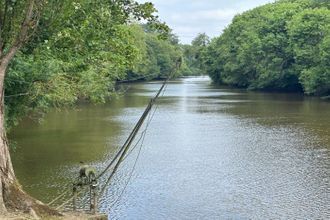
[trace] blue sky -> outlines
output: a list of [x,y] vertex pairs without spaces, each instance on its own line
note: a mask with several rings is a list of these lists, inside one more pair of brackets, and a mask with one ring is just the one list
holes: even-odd
[[[199,33],[205,33],[211,37],[218,36],[221,32],[231,21],[233,17],[237,14],[261,5],[275,1],[273,0],[149,0],[154,3],[159,12],[159,16],[161,20],[166,22],[173,30],[176,35],[178,35],[182,43],[190,43],[193,38]],[[139,2],[146,2],[147,0],[136,0]]]

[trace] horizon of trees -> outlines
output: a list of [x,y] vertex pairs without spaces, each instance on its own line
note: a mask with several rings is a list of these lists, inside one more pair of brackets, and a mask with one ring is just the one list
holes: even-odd
[[[106,1],[102,4],[87,0],[73,1],[67,0],[59,3],[55,0],[48,2],[54,6],[43,9],[43,14],[38,22],[38,27],[35,32],[16,55],[9,65],[5,82],[5,121],[7,130],[16,125],[22,118],[28,115],[37,119],[41,117],[51,108],[60,108],[73,105],[79,100],[84,99],[94,103],[104,103],[115,93],[116,83],[123,81],[160,79],[165,78],[173,72],[178,59],[182,60],[180,68],[175,71],[175,76],[194,75],[200,75],[200,68],[188,59],[187,50],[188,45],[181,45],[178,38],[167,25],[158,21],[156,16],[151,15],[157,11],[149,4],[144,5],[142,9],[150,18],[148,23],[139,21],[144,18],[140,15],[139,19],[133,19],[131,15],[111,15],[112,11],[121,10],[120,5],[109,9],[105,9]],[[118,4],[124,4],[125,1],[118,1]],[[194,48],[193,53],[199,53]]]
[[200,64],[201,72],[209,74],[215,84],[222,84],[254,90],[292,91],[303,92],[308,95],[325,96],[330,96],[330,1],[318,0],[280,0],[250,10],[235,16],[232,22],[219,37],[212,39],[195,62]]
[[[261,6],[238,15],[219,37],[211,39],[204,33],[198,34],[189,45],[180,44],[178,38],[164,23],[156,22],[141,24],[139,20],[149,17],[154,21],[158,19],[152,4],[138,5],[131,4],[133,16],[121,12],[116,15],[109,15],[110,11],[122,10],[124,0],[106,11],[103,7],[107,3],[99,4],[92,1],[59,1],[54,0],[47,3],[51,6],[45,9],[31,38],[16,55],[9,65],[5,83],[6,127],[9,128],[18,123],[23,116],[30,115],[39,117],[50,108],[74,105],[78,99],[86,99],[95,103],[105,102],[115,91],[116,81],[128,81],[136,79],[145,80],[164,78],[173,70],[177,59],[183,59],[181,68],[176,71],[176,76],[193,75],[209,75],[215,84],[223,84],[255,90],[301,91],[310,95],[330,95],[329,55],[330,15],[330,2],[321,0],[282,0]],[[18,7],[16,1],[12,1],[13,15],[25,5]],[[144,15],[140,12],[136,9],[144,10]],[[7,35],[13,34],[9,28]],[[3,27],[2,32],[6,31],[8,27]],[[134,20],[134,15],[140,18]]]

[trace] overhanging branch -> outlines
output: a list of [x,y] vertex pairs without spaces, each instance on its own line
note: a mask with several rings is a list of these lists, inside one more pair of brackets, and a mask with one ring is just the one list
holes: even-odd
[[35,4],[35,0],[29,0],[27,3],[26,10],[26,14],[18,34],[13,44],[9,49],[7,53],[3,54],[2,55],[1,61],[0,65],[6,67],[19,49],[22,47],[23,43],[27,40],[28,36],[29,29],[33,27],[34,19],[33,15]]

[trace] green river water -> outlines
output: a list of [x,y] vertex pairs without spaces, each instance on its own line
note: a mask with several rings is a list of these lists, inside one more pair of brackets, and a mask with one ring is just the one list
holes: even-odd
[[[330,155],[330,103],[319,99],[295,94],[251,92],[213,86],[208,77],[190,77],[171,81],[158,103],[158,107],[149,126],[137,164],[130,179],[131,172],[139,148],[132,152],[118,172],[100,203],[100,210],[107,213],[111,219],[330,219],[330,185],[329,181]],[[100,171],[104,167],[125,140],[142,113],[149,100],[160,87],[161,82],[126,84],[127,92],[103,105],[81,104],[74,109],[49,112],[42,123],[26,119],[10,133],[9,138],[15,145],[12,155],[16,175],[26,191],[44,202],[50,201],[62,191],[64,185],[70,184],[77,174],[80,161],[93,165]]]

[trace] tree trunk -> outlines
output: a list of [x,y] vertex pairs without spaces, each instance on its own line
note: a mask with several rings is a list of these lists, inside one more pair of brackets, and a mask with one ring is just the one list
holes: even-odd
[[6,135],[4,119],[5,119],[4,92],[4,82],[7,65],[3,65],[0,59],[0,126],[0,215],[5,213],[9,211],[19,211],[27,213],[35,213],[42,216],[59,215],[59,212],[50,208],[39,201],[30,196],[23,191],[21,187],[18,183],[15,176],[14,171],[12,164]]
[[4,125],[4,78],[6,69],[7,68],[2,65],[0,67],[0,123],[0,191],[0,212],[5,212],[6,210],[4,198],[4,191],[5,193],[7,187],[15,182],[15,177],[10,157],[8,145],[6,139],[6,135]]
[[[35,9],[35,3],[42,3],[42,1],[28,0],[26,6],[25,13],[25,17],[19,30],[18,31],[17,36],[13,44],[7,48],[6,53],[3,49],[3,40],[0,32],[0,107],[0,215],[9,211],[20,211],[32,213],[35,213],[42,216],[59,215],[57,211],[52,209],[25,193],[17,182],[14,172],[9,151],[6,135],[5,126],[5,116],[4,93],[4,84],[7,68],[10,62],[13,58],[18,50],[22,47],[23,43],[29,38],[28,34],[33,28],[31,24],[38,22],[38,16],[34,17],[41,9]],[[4,25],[0,23],[1,26]]]

